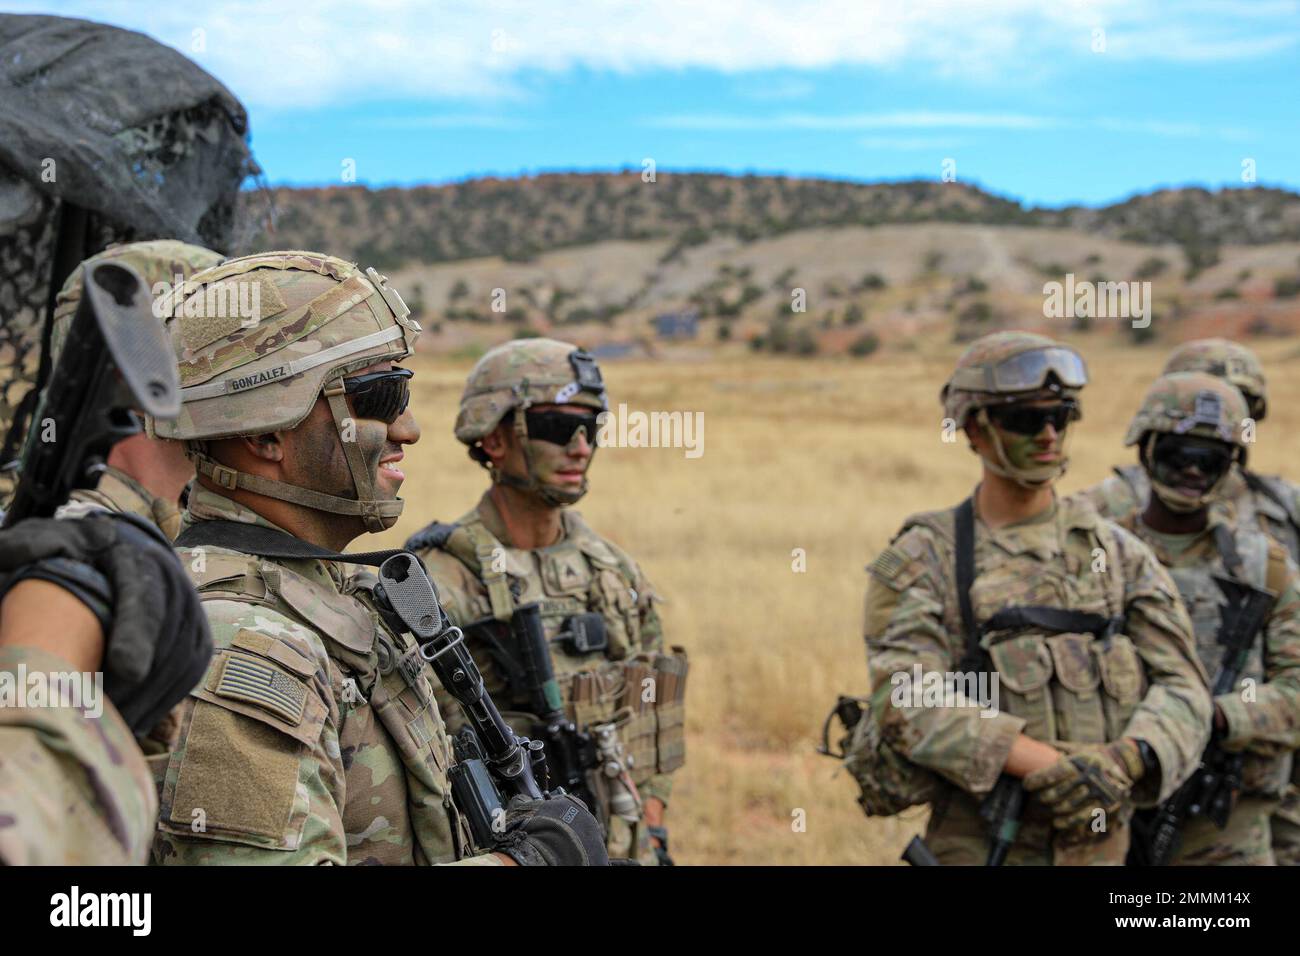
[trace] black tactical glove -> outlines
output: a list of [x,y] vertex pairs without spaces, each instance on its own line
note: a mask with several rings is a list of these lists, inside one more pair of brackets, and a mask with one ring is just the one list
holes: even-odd
[[507,810],[504,833],[494,849],[510,857],[522,866],[601,866],[610,865],[600,826],[581,800],[566,794],[539,800],[514,799]]
[[28,519],[0,534],[0,596],[20,580],[38,578],[59,585],[78,597],[99,619],[107,641],[102,669],[105,691],[137,737],[147,732],[200,681],[212,656],[212,640],[200,602],[169,541],[153,526],[137,516],[103,512],[76,519]]

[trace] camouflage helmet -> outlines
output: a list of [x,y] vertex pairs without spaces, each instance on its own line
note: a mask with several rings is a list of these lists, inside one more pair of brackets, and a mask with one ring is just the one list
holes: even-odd
[[[473,367],[463,392],[455,428],[455,437],[469,447],[471,457],[490,468],[489,460],[478,443],[514,411],[522,412],[537,404],[581,404],[600,412],[609,408],[601,371],[590,354],[571,344],[541,337],[511,340],[488,351]],[[564,492],[539,482],[535,476],[525,414],[514,414],[514,429],[520,438],[528,464],[528,477],[513,476],[491,468],[493,480],[534,492],[550,504],[571,504],[587,491],[586,479],[578,492]]]
[[1139,458],[1150,479],[1153,492],[1167,508],[1177,513],[1188,513],[1200,510],[1217,499],[1225,485],[1229,471],[1224,471],[1212,485],[1201,493],[1193,495],[1160,480],[1154,451],[1159,435],[1174,435],[1216,440],[1235,447],[1234,458],[1244,466],[1247,446],[1245,429],[1249,414],[1246,400],[1237,388],[1224,379],[1204,372],[1190,371],[1162,375],[1149,389],[1126,434],[1125,445],[1139,445]]
[[[84,276],[86,268],[105,261],[121,261],[135,268],[150,288],[156,305],[173,286],[182,283],[196,272],[217,265],[225,257],[209,249],[175,240],[151,240],[114,245],[81,263],[68,278],[56,299],[51,335],[51,364],[57,362],[82,297]],[[161,321],[160,309],[155,311]]]
[[[152,421],[149,428],[160,437],[187,440],[197,471],[229,490],[239,488],[333,513],[362,516],[369,531],[379,531],[396,523],[403,501],[374,499],[372,477],[355,442],[342,440],[350,417],[341,382],[345,375],[385,360],[399,360],[411,354],[421,328],[383,275],[341,259],[315,252],[285,251],[244,256],[198,273],[159,303],[179,366],[183,410],[175,421]],[[356,489],[355,501],[235,471],[208,457],[200,441],[294,429],[307,416],[323,392],[329,403]]]
[[[972,415],[989,439],[992,455],[980,452],[985,468],[1026,488],[1040,488],[1064,475],[1069,460],[1063,452],[1067,437],[1061,436],[1062,455],[1057,462],[1026,467],[1015,465],[1008,456],[1003,438],[989,420],[987,409],[992,406],[1048,399],[1074,399],[1088,380],[1086,365],[1077,350],[1042,335],[1021,331],[1004,331],[983,336],[971,344],[958,360],[956,367],[940,394],[946,416],[959,428],[964,427]],[[1079,417],[1078,405],[1074,403],[1071,409],[1071,420]]]
[[952,374],[941,390],[940,397],[946,417],[953,419],[957,427],[962,427],[972,412],[992,405],[1046,398],[1075,397],[1088,380],[1086,363],[1075,349],[1042,335],[1021,331],[1004,331],[990,334],[975,340],[961,355]]
[[1241,392],[1222,378],[1204,372],[1188,371],[1163,374],[1148,390],[1138,411],[1129,426],[1125,439],[1125,446],[1137,445],[1148,433],[1187,435],[1214,439],[1244,448],[1246,444],[1244,437],[1245,422],[1249,419],[1249,410]]
[[1192,371],[1204,372],[1226,380],[1242,392],[1250,406],[1250,410],[1255,420],[1262,420],[1266,413],[1266,380],[1262,366],[1252,350],[1241,344],[1222,338],[1209,338],[1190,341],[1176,348],[1167,361],[1162,374]]

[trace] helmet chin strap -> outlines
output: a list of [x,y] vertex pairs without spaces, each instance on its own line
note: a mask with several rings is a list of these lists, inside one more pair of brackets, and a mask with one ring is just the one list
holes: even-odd
[[536,454],[533,443],[527,433],[526,411],[531,403],[526,400],[515,410],[514,431],[525,456],[526,477],[511,474],[496,466],[489,468],[493,481],[533,495],[551,507],[561,507],[574,504],[586,494],[589,486],[585,473],[580,487],[573,491],[558,489],[539,480],[536,471]]
[[375,497],[373,476],[367,466],[355,438],[348,440],[345,432],[346,422],[353,422],[345,401],[342,376],[327,384],[323,391],[327,399],[356,493],[356,499],[349,499],[305,488],[290,483],[241,472],[223,465],[188,444],[186,452],[199,474],[205,475],[227,490],[241,489],[278,500],[333,514],[362,517],[367,532],[377,533],[393,527],[402,513],[404,502],[401,498],[379,499]]
[[1142,463],[1148,475],[1153,492],[1170,511],[1179,514],[1190,514],[1210,506],[1220,499],[1220,493],[1231,469],[1226,470],[1214,484],[1201,495],[1194,496],[1185,494],[1174,488],[1161,482],[1156,479],[1153,455],[1154,444],[1157,436],[1155,432],[1149,432],[1142,448]]
[[1069,434],[1061,436],[1062,457],[1059,462],[1027,469],[1017,467],[1010,462],[997,429],[991,425],[986,408],[981,408],[977,411],[976,422],[991,439],[996,457],[992,459],[981,453],[981,458],[990,471],[1013,482],[1022,487],[1031,490],[1036,490],[1052,483],[1064,475],[1068,467],[1069,459],[1064,453]]

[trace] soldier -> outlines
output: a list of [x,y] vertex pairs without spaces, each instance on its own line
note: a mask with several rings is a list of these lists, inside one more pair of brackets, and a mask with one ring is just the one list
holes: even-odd
[[[598,417],[608,406],[604,383],[593,357],[571,345],[546,338],[510,341],[487,352],[471,371],[460,405],[454,433],[491,477],[491,485],[474,508],[453,524],[433,524],[409,539],[406,546],[425,557],[452,619],[465,630],[470,648],[494,697],[508,702],[534,738],[545,740],[551,769],[569,771],[568,784],[595,799],[611,856],[636,858],[645,863],[670,863],[663,819],[673,773],[684,759],[683,723],[686,659],[681,647],[665,655],[656,594],[628,554],[594,532],[572,507],[588,490],[587,471],[596,448]],[[547,701],[527,665],[528,612],[538,604],[542,635],[535,643],[559,682],[558,697]],[[451,727],[461,719],[453,701],[443,699]]]
[[29,519],[0,533],[0,815],[0,864],[145,864],[158,818],[156,789],[136,740],[184,697],[206,669],[213,647],[197,596],[164,537],[141,520],[98,514],[74,520]]
[[[1287,548],[1293,561],[1300,562],[1300,486],[1277,476],[1263,476],[1234,461],[1233,467],[1216,494],[1216,500],[1230,502],[1239,520],[1258,522],[1263,529]],[[1223,339],[1202,339],[1185,343],[1171,354],[1161,374],[1191,371],[1211,374],[1228,381],[1240,391],[1247,403],[1250,417],[1256,424],[1264,419],[1267,409],[1267,390],[1263,369],[1254,353],[1243,345]],[[1150,497],[1150,478],[1140,464],[1115,468],[1115,474],[1088,492],[1098,507],[1109,517],[1117,520],[1143,508]]]
[[[1169,795],[1192,771],[1209,734],[1210,702],[1187,619],[1170,579],[1147,548],[1129,533],[1100,518],[1090,505],[1056,497],[1053,486],[1067,466],[1068,427],[1080,417],[1078,393],[1088,380],[1084,362],[1074,349],[1039,335],[1005,331],[980,338],[964,352],[941,395],[949,426],[961,428],[983,463],[983,478],[970,498],[955,509],[913,515],[870,567],[865,632],[872,695],[848,756],[870,813],[869,787],[890,786],[898,767],[910,768],[907,803],[932,803],[926,839],[942,864],[985,863],[989,842],[980,813],[982,800],[1003,776],[1027,795],[1007,861],[1014,864],[1123,864],[1128,848],[1133,805],[1151,805]],[[937,699],[927,688],[937,678],[949,690]],[[991,671],[983,694],[972,672]]]
[[[117,442],[111,452],[106,467],[95,489],[74,491],[71,498],[83,505],[69,509],[70,514],[86,513],[86,506],[98,506],[111,511],[136,514],[156,525],[171,540],[180,532],[180,497],[195,473],[179,442],[161,440],[141,433]],[[115,245],[77,267],[58,295],[51,334],[51,365],[55,367],[82,296],[83,276],[88,268],[102,261],[117,260],[133,266],[158,297],[196,272],[217,264],[224,258],[214,251],[174,240],[157,240]]]
[[1225,601],[1214,577],[1228,577],[1276,595],[1277,601],[1255,640],[1239,686],[1215,699],[1214,730],[1225,750],[1245,752],[1240,795],[1223,830],[1202,814],[1191,818],[1184,829],[1182,846],[1172,863],[1211,865],[1273,865],[1269,821],[1286,789],[1291,770],[1291,751],[1300,741],[1300,575],[1285,548],[1249,518],[1243,520],[1230,505],[1212,509],[1226,483],[1244,470],[1249,409],[1240,392],[1225,380],[1200,372],[1177,372],[1161,376],[1151,387],[1129,428],[1124,444],[1139,448],[1139,460],[1151,491],[1141,510],[1131,510],[1118,522],[1145,542],[1170,571],[1192,620],[1201,661],[1212,672],[1223,656],[1220,610]]
[[[1279,476],[1263,476],[1249,469],[1241,462],[1235,462],[1217,493],[1217,500],[1231,505],[1238,522],[1257,521],[1263,529],[1287,549],[1292,560],[1300,563],[1300,486]],[[1230,340],[1213,338],[1189,341],[1172,352],[1162,373],[1197,371],[1219,376],[1236,386],[1246,400],[1251,418],[1257,425],[1267,413],[1267,384],[1261,363],[1251,349]],[[1102,511],[1117,520],[1141,509],[1150,496],[1150,480],[1140,464],[1116,468],[1116,474],[1088,492]],[[1293,759],[1293,780],[1272,823],[1274,854],[1279,865],[1300,865],[1300,769],[1300,760]],[[1211,510],[1217,510],[1218,502],[1211,502]]]
[[596,820],[569,797],[512,806],[494,854],[470,858],[466,827],[451,798],[447,774],[452,755],[432,687],[433,676],[412,636],[384,624],[371,595],[359,590],[337,551],[360,534],[392,527],[401,512],[402,449],[420,436],[408,406],[410,372],[393,364],[411,354],[419,329],[400,297],[377,272],[316,252],[274,252],[234,259],[195,275],[184,291],[163,307],[180,371],[183,408],[176,422],[151,421],[155,434],[183,442],[198,472],[176,544],[204,603],[217,651],[209,671],[181,707],[179,738],[164,770],[155,863],[432,864],[452,861],[537,864],[605,862]]

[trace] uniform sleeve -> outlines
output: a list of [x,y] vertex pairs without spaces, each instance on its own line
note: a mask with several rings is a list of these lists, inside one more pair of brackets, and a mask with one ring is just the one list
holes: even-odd
[[1278,544],[1273,543],[1272,558],[1285,568],[1285,582],[1264,629],[1263,640],[1263,659],[1266,682],[1256,687],[1241,688],[1215,699],[1226,717],[1228,731],[1223,744],[1233,749],[1250,745],[1252,750],[1278,757],[1300,746],[1300,573]]
[[956,671],[963,652],[961,634],[950,634],[944,623],[944,582],[928,538],[929,529],[914,528],[904,534],[872,563],[865,605],[865,637],[871,702],[870,717],[879,723],[881,738],[909,761],[938,773],[965,791],[981,794],[990,790],[1004,767],[1014,741],[1025,725],[1025,720],[1005,713],[981,709],[975,701],[958,701],[962,706],[925,706],[909,693],[895,693],[909,683],[918,671],[923,675]]
[[1194,771],[1209,738],[1212,710],[1207,678],[1196,651],[1191,624],[1172,579],[1147,546],[1125,530],[1112,525],[1125,573],[1125,634],[1133,641],[1149,682],[1148,690],[1124,731],[1124,736],[1148,742],[1158,758],[1161,773],[1144,777],[1133,791],[1138,806],[1150,806],[1167,798]]
[[[632,566],[635,572],[634,587],[637,593],[641,650],[650,653],[661,653],[664,648],[662,621],[658,609],[659,597],[653,586],[634,562]],[[667,805],[671,797],[672,785],[672,775],[667,773],[657,773],[640,787],[643,798],[655,798]]]
[[[138,865],[146,863],[159,806],[152,777],[131,732],[102,691],[102,684],[83,699],[84,708],[0,704],[0,865]],[[11,647],[0,649],[0,682],[30,698],[38,681],[50,686],[45,675],[70,675],[70,665],[54,655],[33,648]]]
[[153,861],[158,864],[220,864],[285,865],[344,864],[347,859],[347,844],[340,811],[344,803],[344,765],[339,743],[339,710],[331,685],[331,668],[320,637],[291,619],[262,607],[227,601],[206,602],[216,652],[205,679],[184,703],[179,740],[166,769]]
[[1139,505],[1131,485],[1118,475],[1112,475],[1097,484],[1076,493],[1076,497],[1090,502],[1101,516],[1114,520],[1121,520],[1137,509]]

